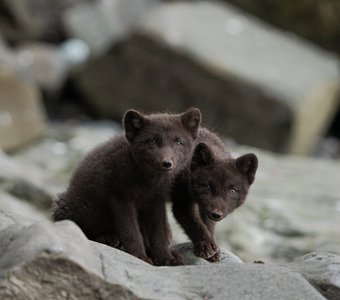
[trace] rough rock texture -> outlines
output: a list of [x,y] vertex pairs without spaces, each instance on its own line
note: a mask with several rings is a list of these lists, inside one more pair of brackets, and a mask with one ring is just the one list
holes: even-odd
[[59,222],[55,224],[45,222],[35,223],[30,223],[27,219],[0,212],[0,250],[2,254],[0,258],[0,299],[106,299],[110,298],[119,299],[299,299],[325,299],[300,273],[281,267],[236,263],[232,263],[174,267],[153,267],[121,251],[96,243],[88,241],[77,226],[68,221]]
[[338,299],[340,295],[340,257],[336,255],[329,253],[310,253],[305,255],[286,265],[291,270],[299,272],[328,299]]
[[138,20],[139,17],[152,5],[160,1],[158,0],[108,0],[104,1],[98,1],[90,4],[86,3],[76,6],[72,9],[66,10],[63,16],[63,22],[69,36],[83,40],[88,44],[93,54],[97,55],[106,51],[113,43],[126,37]]
[[191,106],[200,106],[207,123],[216,126],[220,132],[232,137],[241,143],[249,144],[279,151],[288,151],[298,153],[306,153],[310,152],[330,121],[338,106],[336,95],[339,89],[339,78],[338,62],[335,57],[308,43],[295,37],[279,31],[229,6],[207,1],[199,1],[192,3],[173,2],[161,5],[152,10],[142,19],[139,29],[135,35],[111,49],[108,54],[92,61],[80,71],[76,77],[79,86],[98,113],[105,116],[119,118],[126,109],[132,107],[142,107],[146,111],[169,109],[179,111]]
[[340,3],[338,0],[308,1],[300,1],[290,0],[282,1],[262,0],[258,1],[248,0],[225,0],[228,2],[232,3],[273,24],[286,30],[288,30],[313,41],[324,47],[337,52],[340,54],[340,46],[339,42],[340,32],[340,27],[338,19],[340,12]]
[[45,115],[43,109],[39,92],[35,87],[23,83],[20,79],[8,74],[0,74],[0,148],[7,150],[12,150],[30,142],[39,136],[41,136],[45,127]]

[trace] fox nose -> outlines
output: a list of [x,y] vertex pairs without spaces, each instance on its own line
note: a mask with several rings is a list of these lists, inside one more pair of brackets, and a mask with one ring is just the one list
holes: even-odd
[[173,161],[170,159],[166,159],[162,161],[162,167],[167,170],[171,170],[173,167]]
[[223,215],[220,211],[212,211],[210,214],[210,218],[216,221],[218,221],[222,219]]

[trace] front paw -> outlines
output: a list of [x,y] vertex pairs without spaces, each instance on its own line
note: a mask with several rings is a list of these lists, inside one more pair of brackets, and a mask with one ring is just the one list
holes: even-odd
[[170,254],[160,256],[158,255],[152,258],[154,265],[159,266],[175,266],[182,265],[184,264],[182,258],[178,253],[172,252],[171,254],[169,253]]
[[105,244],[112,247],[117,248],[121,247],[120,246],[120,242],[117,237],[111,234],[103,234],[103,235],[96,237],[94,240],[99,243]]
[[135,256],[142,260],[146,262],[147,263],[151,264],[152,265],[154,264],[152,260],[150,260],[152,259],[144,255],[137,255]]
[[206,259],[210,261],[217,261],[219,258],[219,248],[215,243],[214,241],[200,241],[194,245],[194,254],[199,257]]

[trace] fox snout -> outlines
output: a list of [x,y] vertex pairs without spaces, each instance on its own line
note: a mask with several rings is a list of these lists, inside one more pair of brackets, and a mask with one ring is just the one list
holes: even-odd
[[174,163],[172,159],[168,158],[164,159],[163,159],[161,163],[162,168],[165,170],[169,171],[173,169],[174,167]]
[[208,215],[209,218],[214,221],[219,221],[223,219],[224,215],[224,213],[222,211],[218,210],[213,210],[209,212]]

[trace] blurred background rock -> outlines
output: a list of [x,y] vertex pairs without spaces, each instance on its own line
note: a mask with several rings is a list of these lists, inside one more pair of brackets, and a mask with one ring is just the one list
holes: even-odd
[[[314,250],[332,251],[340,254],[340,161],[339,59],[340,51],[340,6],[338,0],[280,1],[255,0],[205,1],[116,0],[4,0],[0,2],[0,149],[0,209],[12,211],[35,219],[48,218],[55,195],[65,189],[71,173],[77,163],[90,148],[107,139],[120,130],[120,121],[125,109],[134,108],[147,112],[163,110],[182,111],[191,106],[197,106],[202,110],[204,123],[220,133],[233,153],[237,155],[252,151],[259,156],[260,165],[256,180],[245,205],[218,225],[218,242],[246,260],[259,259],[285,261]],[[185,237],[172,220],[176,241],[185,241]]]

